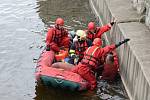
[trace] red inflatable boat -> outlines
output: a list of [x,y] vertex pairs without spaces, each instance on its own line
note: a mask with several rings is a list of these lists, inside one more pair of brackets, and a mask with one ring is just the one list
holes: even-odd
[[[36,73],[36,77],[37,81],[41,81],[44,85],[55,87],[66,89],[72,90],[73,91],[77,91],[86,90],[88,86],[87,80],[86,82],[80,75],[79,75],[68,70],[65,70],[65,68],[60,68],[59,66],[65,67],[69,67],[67,66],[69,65],[73,67],[74,67],[74,65],[62,63],[58,64],[57,63],[57,62],[53,64],[54,59],[60,60],[62,58],[66,58],[64,57],[68,55],[67,54],[65,51],[61,51],[61,53],[57,55],[53,54],[55,53],[51,51],[43,51],[39,58],[38,63],[37,61]],[[53,66],[54,64],[55,68],[51,66]]]

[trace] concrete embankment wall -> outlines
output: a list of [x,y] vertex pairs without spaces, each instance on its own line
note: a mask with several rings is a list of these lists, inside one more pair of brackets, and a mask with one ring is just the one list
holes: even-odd
[[108,43],[116,43],[126,38],[130,38],[132,40],[131,41],[117,49],[118,54],[120,62],[120,72],[123,83],[130,99],[133,100],[150,100],[150,31],[149,29],[144,22],[142,24],[141,22],[141,18],[143,18],[143,15],[139,14],[133,7],[133,5],[130,0],[89,0],[92,9],[98,19],[102,25],[104,25],[110,22],[112,18],[112,16],[116,18],[117,22],[113,27],[110,32],[105,33],[105,37],[108,41]]

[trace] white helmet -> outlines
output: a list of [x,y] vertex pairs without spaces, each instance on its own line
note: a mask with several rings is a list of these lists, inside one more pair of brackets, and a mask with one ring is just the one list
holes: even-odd
[[84,40],[86,40],[86,32],[82,30],[77,30],[76,34],[77,38],[79,41]]

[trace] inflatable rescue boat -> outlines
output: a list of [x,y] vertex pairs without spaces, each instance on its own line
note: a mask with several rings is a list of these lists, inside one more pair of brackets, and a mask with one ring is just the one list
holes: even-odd
[[[66,69],[64,68],[69,66],[68,65],[62,62],[62,64],[61,65],[61,61],[59,65],[56,61],[58,61],[64,59],[65,59],[65,56],[66,58],[68,53],[62,50],[59,54],[55,55],[53,51],[43,51],[41,54],[37,63],[36,70],[36,79],[37,81],[41,81],[44,85],[49,86],[61,88],[74,91],[79,91],[86,90],[88,86],[88,82],[84,80],[81,76],[68,70],[64,70]],[[65,67],[63,68],[59,68],[59,66],[62,67],[60,66]],[[69,64],[72,66],[70,67],[74,67],[74,65]],[[54,65],[56,67],[51,67]],[[55,62],[54,60],[55,58]]]

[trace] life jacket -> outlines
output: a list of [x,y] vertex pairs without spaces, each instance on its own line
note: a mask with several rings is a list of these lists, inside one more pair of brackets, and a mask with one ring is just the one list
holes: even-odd
[[100,58],[93,56],[96,55],[97,52],[96,51],[100,48],[96,46],[93,47],[89,47],[86,51],[84,56],[81,62],[81,63],[86,65],[92,70],[96,69],[96,68],[99,64]]
[[87,41],[82,42],[84,43],[76,42],[75,43],[75,51],[78,56],[79,54],[79,58],[84,56],[84,53],[88,47]]
[[92,42],[94,40],[97,33],[99,32],[100,28],[101,27],[97,27],[95,31],[94,30],[94,35],[92,32],[88,31],[87,32],[87,38],[91,40]]
[[62,40],[62,38],[68,34],[64,28],[59,30],[57,28],[53,28],[53,35],[52,39],[55,43],[59,44]]

